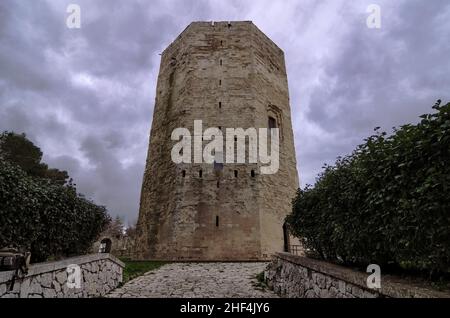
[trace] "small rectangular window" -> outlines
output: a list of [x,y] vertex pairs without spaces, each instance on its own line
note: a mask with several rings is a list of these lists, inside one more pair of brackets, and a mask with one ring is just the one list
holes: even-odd
[[222,108],[222,102],[219,102],[219,108]]
[[220,59],[220,66],[224,65],[223,64],[222,59]]
[[234,175],[236,179],[238,176],[238,170],[234,170]]
[[251,177],[255,177],[255,171],[253,170],[251,170]]
[[219,86],[223,85],[222,84],[222,80],[219,80]]
[[275,118],[271,117],[268,118],[268,123],[269,129],[277,128],[276,122]]
[[219,216],[216,216],[216,227],[219,227]]
[[201,179],[203,174],[202,170],[199,170],[199,176]]

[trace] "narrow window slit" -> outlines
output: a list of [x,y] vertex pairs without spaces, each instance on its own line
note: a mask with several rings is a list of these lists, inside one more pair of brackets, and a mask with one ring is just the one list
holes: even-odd
[[275,118],[271,117],[268,118],[268,123],[269,129],[277,128],[277,126]]

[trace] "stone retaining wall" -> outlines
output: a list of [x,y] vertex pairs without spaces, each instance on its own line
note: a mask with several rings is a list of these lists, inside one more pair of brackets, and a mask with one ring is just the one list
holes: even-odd
[[[111,254],[91,254],[67,259],[60,261],[35,264],[30,266],[28,274],[24,277],[16,280],[12,291],[8,291],[14,271],[0,272],[0,298],[74,298],[99,297],[103,296],[111,290],[117,287],[122,281],[122,275],[124,264]],[[81,283],[80,288],[69,288],[67,282],[68,275],[67,268],[71,264],[80,266],[81,272]]]
[[326,262],[313,259],[302,256],[298,256],[286,253],[277,253],[265,272],[266,281],[269,287],[274,290],[277,294],[284,297],[301,298],[377,298],[381,297],[394,298],[449,298],[450,294],[433,290],[416,283],[407,282],[401,279],[391,276],[381,274],[381,289],[374,290],[367,287],[367,279],[370,274],[357,271],[351,269]]

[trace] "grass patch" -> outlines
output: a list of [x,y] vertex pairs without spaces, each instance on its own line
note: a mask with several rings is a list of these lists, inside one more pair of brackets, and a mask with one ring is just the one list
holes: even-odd
[[262,291],[266,291],[266,290],[268,287],[265,280],[265,276],[264,272],[258,273],[255,277],[257,281],[256,283],[253,283],[254,288]]
[[125,263],[125,267],[123,271],[123,283],[125,283],[137,277],[142,275],[147,272],[158,268],[165,264],[166,264],[166,262],[158,261],[133,261],[129,259],[121,259],[121,261]]

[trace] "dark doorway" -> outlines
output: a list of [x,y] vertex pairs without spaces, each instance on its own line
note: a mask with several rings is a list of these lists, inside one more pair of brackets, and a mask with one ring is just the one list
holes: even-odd
[[112,242],[109,238],[106,238],[101,241],[100,246],[99,252],[102,253],[109,253],[111,252]]
[[283,229],[284,247],[284,252],[289,252],[290,249],[288,248],[290,247],[289,232],[288,227],[286,223],[284,223],[283,225]]

